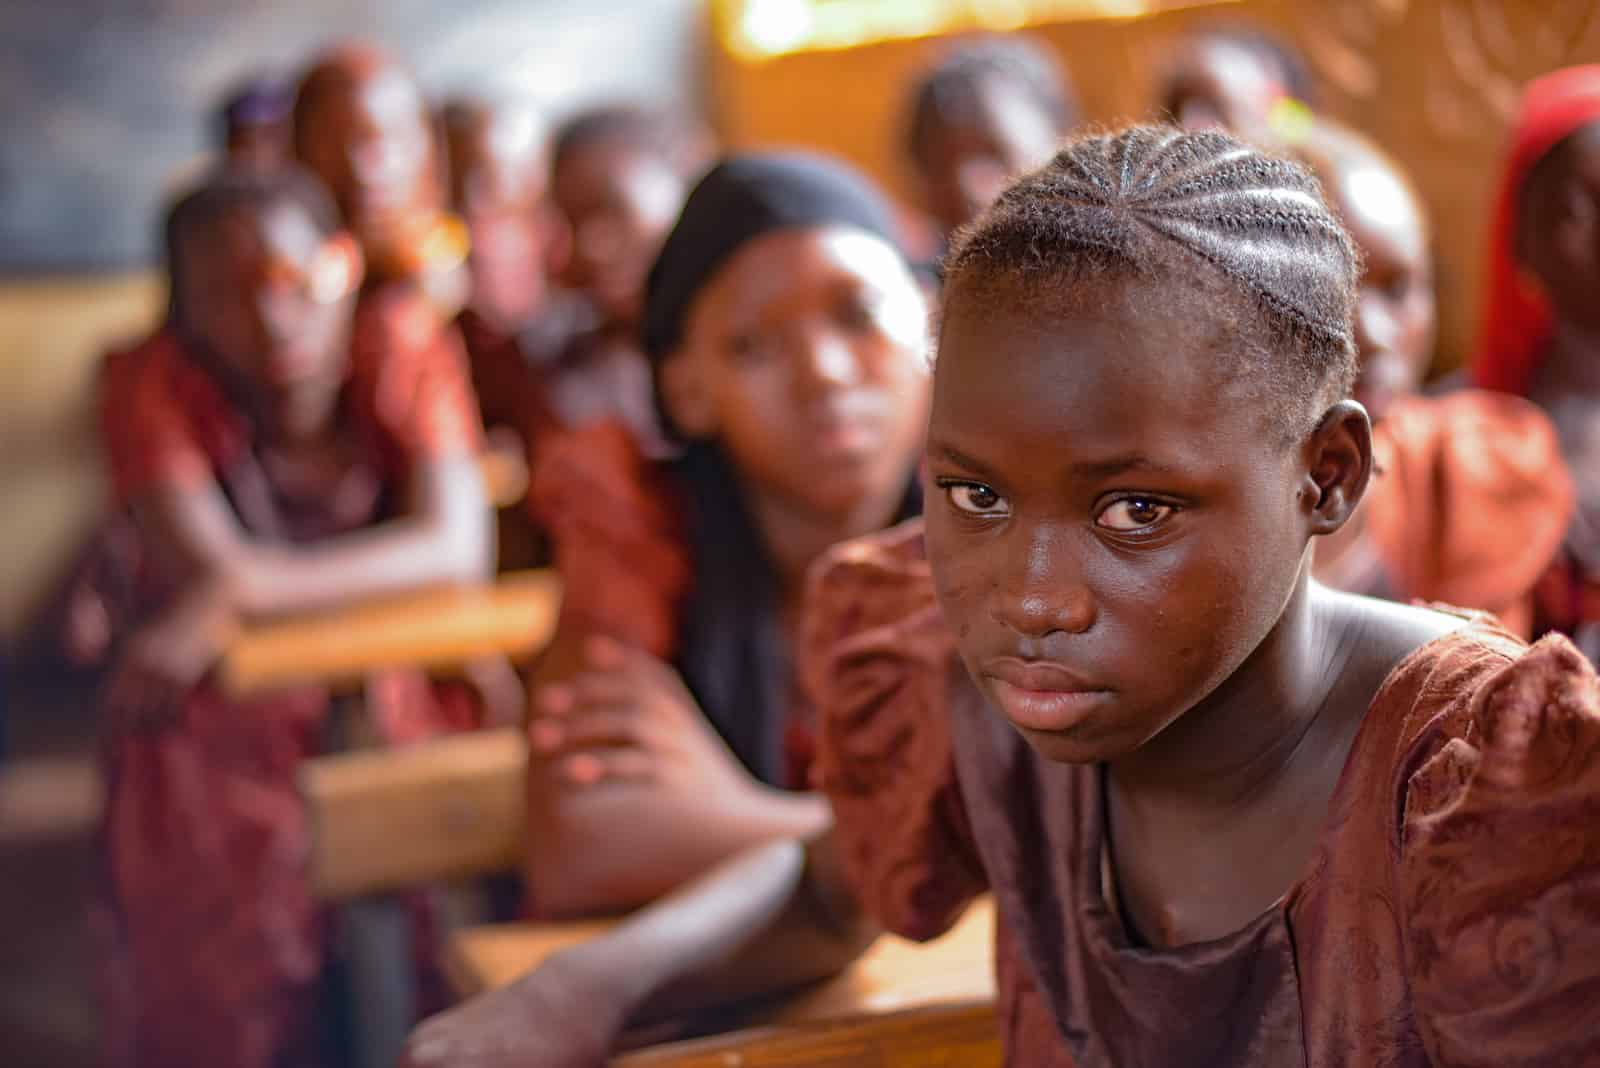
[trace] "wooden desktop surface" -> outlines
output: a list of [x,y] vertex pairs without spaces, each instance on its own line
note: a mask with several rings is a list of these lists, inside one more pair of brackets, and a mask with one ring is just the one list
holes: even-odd
[[549,570],[505,574],[492,584],[426,590],[300,618],[249,627],[230,645],[219,670],[223,685],[233,696],[247,696],[307,683],[342,684],[355,682],[377,670],[406,666],[443,670],[489,656],[527,657],[542,649],[555,630],[560,601],[560,580]]
[[[992,965],[994,918],[992,901],[985,897],[974,904],[948,934],[927,944],[919,944],[885,934],[843,974],[754,1011],[747,1019],[764,1036],[789,1036],[794,1025],[878,1017],[938,1005],[989,1005],[996,993]],[[607,931],[615,920],[552,925],[514,924],[471,928],[454,936],[450,957],[451,974],[463,996],[506,985],[555,952]],[[618,1063],[632,1064],[645,1054],[636,1054]],[[639,1059],[640,1066],[658,1062]]]

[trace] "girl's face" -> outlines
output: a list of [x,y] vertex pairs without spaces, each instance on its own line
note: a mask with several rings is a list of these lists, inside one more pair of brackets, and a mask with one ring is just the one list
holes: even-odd
[[1181,126],[1191,129],[1223,129],[1256,136],[1264,129],[1270,108],[1286,91],[1275,71],[1242,46],[1226,41],[1201,39],[1185,41],[1174,54],[1165,97],[1160,102],[1161,110]]
[[656,154],[618,140],[601,140],[568,153],[555,169],[551,186],[556,205],[566,219],[571,235],[571,249],[562,281],[589,296],[604,316],[629,323],[639,318],[646,275],[681,209],[688,189],[684,177],[668,162]]
[[1399,176],[1376,159],[1349,160],[1326,179],[1330,197],[1363,255],[1364,268],[1359,287],[1356,326],[1360,365],[1354,396],[1377,422],[1397,399],[1415,392],[1421,385],[1431,358],[1435,324],[1435,300],[1426,226],[1416,196]]
[[465,130],[452,130],[447,143],[450,152],[453,205],[469,227],[471,238],[469,264],[473,290],[471,304],[481,312],[508,329],[520,328],[536,314],[546,295],[546,278],[562,232],[548,199],[547,168],[542,134],[532,116],[511,112],[495,114]]
[[188,242],[185,291],[179,296],[187,327],[234,381],[245,384],[269,416],[301,422],[301,412],[311,407],[323,411],[342,385],[348,362],[348,343],[355,293],[361,282],[361,257],[349,235],[325,236],[307,213],[286,202],[259,213],[234,211]]
[[950,293],[940,338],[927,449],[926,541],[940,603],[966,667],[990,702],[1048,759],[1072,763],[1111,761],[1140,747],[1208,695],[1241,666],[1278,623],[1306,565],[1314,485],[1303,448],[1288,445],[1246,383],[1253,375],[1225,374],[1225,346],[1237,343],[1237,326],[1208,315],[1201,300],[1172,300],[1172,286],[1110,279],[1077,283],[1059,310],[1028,310],[1019,297]]
[[1053,118],[1023,89],[1001,78],[989,77],[979,84],[972,95],[970,112],[930,124],[919,162],[925,207],[946,231],[952,231],[974,218],[994,201],[1009,180],[1048,161],[1061,138]]
[[313,132],[303,140],[304,163],[321,178],[335,197],[348,224],[362,235],[383,235],[419,216],[437,211],[440,192],[437,180],[434,133],[421,92],[405,72],[387,65],[352,71],[348,85],[328,89],[314,116]]
[[851,229],[804,229],[773,232],[753,240],[733,255],[695,299],[686,321],[684,344],[661,365],[661,390],[678,430],[692,438],[714,438],[754,489],[812,516],[837,519],[903,485],[921,440],[927,413],[926,309],[920,291],[899,253],[879,238]]

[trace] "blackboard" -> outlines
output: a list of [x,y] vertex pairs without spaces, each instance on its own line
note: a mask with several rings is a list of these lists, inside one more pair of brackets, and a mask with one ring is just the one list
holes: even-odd
[[481,87],[525,92],[556,114],[588,98],[648,97],[693,102],[702,22],[695,0],[44,0],[5,0],[0,9],[0,273],[9,276],[126,268],[148,262],[154,252],[157,214],[174,188],[202,162],[210,146],[212,112],[221,95],[241,77],[260,71],[296,72],[314,50],[342,36],[359,36],[385,41],[410,59],[431,92]]

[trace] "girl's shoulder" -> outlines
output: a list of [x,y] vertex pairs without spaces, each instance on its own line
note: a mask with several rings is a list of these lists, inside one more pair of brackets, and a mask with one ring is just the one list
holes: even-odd
[[1364,724],[1367,783],[1381,803],[1407,965],[1407,982],[1420,1028],[1439,1063],[1591,1063],[1577,1055],[1593,1037],[1570,1023],[1590,1012],[1592,992],[1600,986],[1600,925],[1595,924],[1595,889],[1600,883],[1600,706],[1600,690],[1593,667],[1564,637],[1554,635],[1527,647],[1482,617],[1419,647],[1390,674]]
[[818,719],[818,752],[814,776],[834,807],[836,839],[856,890],[870,912],[887,928],[906,937],[925,939],[945,931],[969,901],[987,885],[960,797],[948,720],[951,680],[959,676],[953,638],[938,610],[923,542],[920,518],[836,547],[817,562],[810,574],[798,663],[799,674]]

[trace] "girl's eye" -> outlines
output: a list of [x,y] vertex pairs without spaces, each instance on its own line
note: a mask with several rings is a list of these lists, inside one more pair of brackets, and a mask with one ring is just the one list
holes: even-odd
[[968,482],[950,482],[940,484],[954,508],[965,514],[991,517],[1007,515],[1010,510],[1009,503],[992,488],[980,483]]
[[1173,506],[1144,498],[1125,498],[1111,503],[1096,519],[1097,524],[1106,529],[1123,533],[1139,532],[1156,525],[1168,518],[1176,510]]
[[729,339],[728,348],[735,362],[748,365],[764,363],[774,354],[775,346],[769,336],[759,332],[748,332],[734,335]]

